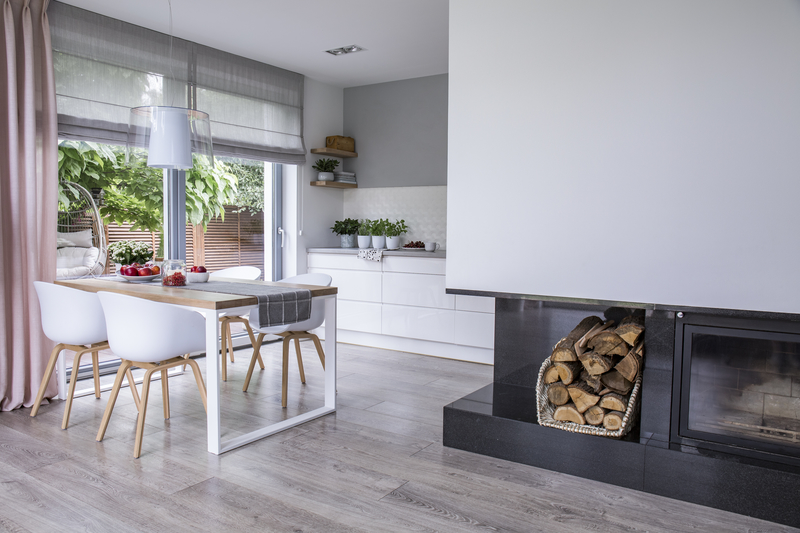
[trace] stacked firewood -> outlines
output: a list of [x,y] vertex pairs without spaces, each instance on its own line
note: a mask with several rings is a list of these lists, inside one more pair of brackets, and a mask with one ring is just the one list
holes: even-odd
[[550,359],[552,365],[545,370],[542,379],[547,388],[547,399],[556,407],[553,416],[555,420],[602,426],[611,431],[621,429],[624,413],[627,408],[631,390],[642,365],[644,337],[644,318],[638,315],[625,317],[616,328],[612,320],[604,321],[596,316],[587,317],[555,346]]

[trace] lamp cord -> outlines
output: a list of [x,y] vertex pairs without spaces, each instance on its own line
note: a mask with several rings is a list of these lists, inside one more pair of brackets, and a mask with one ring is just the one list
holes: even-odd
[[[167,0],[169,7],[169,34],[170,38],[169,43],[169,63],[170,77],[173,83],[175,82],[175,78],[173,68],[173,16],[171,0]],[[170,106],[173,106],[174,102],[174,91],[170,91],[171,97]]]

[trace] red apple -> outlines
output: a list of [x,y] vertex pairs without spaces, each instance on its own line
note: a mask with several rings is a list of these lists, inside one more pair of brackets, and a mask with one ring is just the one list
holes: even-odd
[[195,267],[197,268],[196,272],[200,273],[204,273],[207,272],[206,268],[203,266],[199,266]]
[[138,275],[141,276],[148,276],[152,275],[152,271],[150,267],[144,267],[138,269]]
[[151,267],[151,271],[153,275],[157,275],[160,274],[160,267],[156,265],[155,265]]
[[131,267],[140,268],[143,266],[137,262],[135,262],[130,265]]
[[122,275],[129,276],[138,276],[138,269],[132,266],[125,268],[122,269]]
[[190,272],[197,272],[197,266],[193,266],[190,268]]

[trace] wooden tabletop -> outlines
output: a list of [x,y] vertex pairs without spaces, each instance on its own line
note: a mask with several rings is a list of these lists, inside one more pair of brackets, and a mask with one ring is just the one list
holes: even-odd
[[[179,288],[137,283],[123,282],[110,279],[89,278],[73,280],[57,280],[55,284],[90,292],[107,291],[146,299],[160,302],[209,309],[221,310],[258,304],[256,296],[244,296],[193,290],[186,288]],[[335,295],[339,290],[335,287],[328,287],[312,285],[305,285],[263,281],[215,277],[213,281],[225,281],[237,283],[248,283],[281,287],[309,289],[312,297]]]

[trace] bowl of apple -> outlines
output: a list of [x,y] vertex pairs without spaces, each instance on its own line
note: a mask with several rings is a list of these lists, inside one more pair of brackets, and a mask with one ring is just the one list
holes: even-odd
[[209,278],[209,274],[204,266],[192,266],[191,269],[187,268],[186,276],[189,283],[200,283],[207,282]]
[[160,276],[161,272],[160,267],[152,261],[148,261],[145,265],[134,263],[130,265],[123,265],[117,273],[120,277],[130,282],[141,283],[151,281]]

